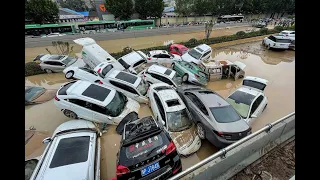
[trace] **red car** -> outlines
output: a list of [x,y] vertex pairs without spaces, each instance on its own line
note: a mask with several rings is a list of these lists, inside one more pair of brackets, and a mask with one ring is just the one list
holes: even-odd
[[189,50],[188,48],[183,45],[179,44],[172,44],[169,49],[169,50],[171,54],[175,54],[181,56]]

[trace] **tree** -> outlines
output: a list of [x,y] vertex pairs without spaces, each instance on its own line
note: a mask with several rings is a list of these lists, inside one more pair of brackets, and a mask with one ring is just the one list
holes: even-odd
[[208,40],[212,31],[212,30],[214,23],[211,21],[205,24],[205,32],[206,40]]
[[135,11],[138,13],[140,17],[144,19],[148,17],[161,17],[164,8],[164,4],[162,0],[135,0]]
[[194,2],[194,3],[192,7],[192,10],[196,15],[201,16],[202,16],[208,13],[209,11],[209,0],[197,0],[195,1]]
[[62,8],[66,8],[71,9],[75,11],[81,12],[82,11],[88,11],[89,8],[88,8],[83,0],[60,0],[59,3]]
[[176,3],[176,7],[175,12],[180,16],[186,16],[186,21],[188,21],[188,17],[192,12],[193,0],[177,0],[175,1]]
[[59,18],[59,9],[56,3],[51,0],[26,0],[25,3],[25,17],[29,20],[31,20],[38,24],[51,23],[55,23]]
[[217,0],[208,0],[208,11],[212,16],[212,20],[213,18],[213,16],[217,14],[217,10],[218,8],[217,4]]
[[125,19],[125,20],[130,18],[133,13],[133,4],[132,0],[106,0],[105,5],[107,10],[115,16],[115,18]]

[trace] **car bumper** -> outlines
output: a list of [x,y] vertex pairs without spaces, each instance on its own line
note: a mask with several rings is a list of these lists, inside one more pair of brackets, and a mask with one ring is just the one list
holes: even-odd
[[200,136],[196,136],[194,140],[191,145],[190,145],[184,149],[180,151],[178,148],[179,152],[179,154],[184,155],[182,156],[187,156],[192,154],[199,150],[201,146],[201,141],[199,137]]
[[227,140],[214,134],[214,132],[209,132],[211,133],[207,133],[207,140],[215,146],[220,149],[225,147],[237,141],[238,140]]
[[286,47],[277,46],[273,46],[270,48],[277,49],[289,49],[289,47],[285,46]]

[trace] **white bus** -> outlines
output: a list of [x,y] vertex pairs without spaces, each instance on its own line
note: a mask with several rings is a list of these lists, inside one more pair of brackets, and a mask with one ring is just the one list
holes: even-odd
[[221,15],[223,16],[219,16],[217,19],[217,23],[221,23],[221,22],[225,23],[230,22],[238,22],[236,21],[242,22],[244,18],[244,16],[242,15]]

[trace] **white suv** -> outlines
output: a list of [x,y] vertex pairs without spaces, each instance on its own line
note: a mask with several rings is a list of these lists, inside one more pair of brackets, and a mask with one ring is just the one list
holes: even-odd
[[181,57],[177,55],[168,53],[167,51],[163,50],[154,50],[147,53],[148,64],[149,63],[153,62],[161,64],[162,63],[170,63],[170,65],[173,61],[174,60],[181,60]]
[[286,31],[282,31],[278,34],[280,35],[290,37],[295,37],[295,31],[291,31],[285,30]]
[[158,65],[154,64],[142,72],[142,77],[147,83],[151,84],[158,83],[162,82],[172,86],[176,87],[181,84],[182,81],[181,78],[178,78],[177,75],[176,71],[173,70],[160,65]]
[[[136,74],[140,73],[143,69],[145,69],[147,61],[147,56],[141,51],[134,51],[118,59],[118,61],[125,69],[127,71],[131,73]],[[120,70],[122,70],[121,68]]]
[[117,125],[123,118],[131,112],[135,112],[138,113],[140,106],[138,103],[130,98],[128,98],[123,94],[111,88],[103,86],[99,84],[94,84],[87,81],[80,81],[74,81],[64,84],[57,92],[54,102],[57,107],[68,117],[74,119],[80,118],[99,123],[104,123]]
[[263,45],[268,49],[274,48],[275,49],[289,49],[289,45],[291,44],[291,40],[287,37],[281,36],[270,35],[272,36],[266,37],[264,38],[262,42],[262,46]]
[[150,105],[154,115],[155,119],[163,125],[164,130],[168,132],[174,143],[177,148],[179,154],[185,155],[189,155],[197,151],[201,146],[201,141],[197,133],[197,129],[186,106],[180,97],[177,93],[172,87],[167,84],[163,83],[158,83],[150,86],[150,90],[148,91],[148,95],[150,99]]
[[186,53],[181,56],[182,60],[189,62],[192,62],[196,64],[200,64],[200,62],[206,60],[210,58],[212,54],[212,48],[209,46],[205,44],[201,44],[203,45],[199,45],[190,50]]
[[116,69],[112,69],[105,77],[100,83],[107,86],[114,88],[116,90],[137,101],[140,103],[148,103],[148,99],[147,95],[148,85],[142,78],[137,75],[132,74],[128,72],[122,71],[120,71]]
[[29,163],[33,161],[39,162],[29,170],[32,171],[32,175],[26,175],[26,179],[34,180],[43,179],[75,180],[82,179],[91,180],[100,179],[100,151],[101,147],[100,138],[101,135],[93,123],[85,120],[71,120],[59,125],[51,137],[45,138],[42,142],[48,144],[39,160],[32,159],[25,162]]

